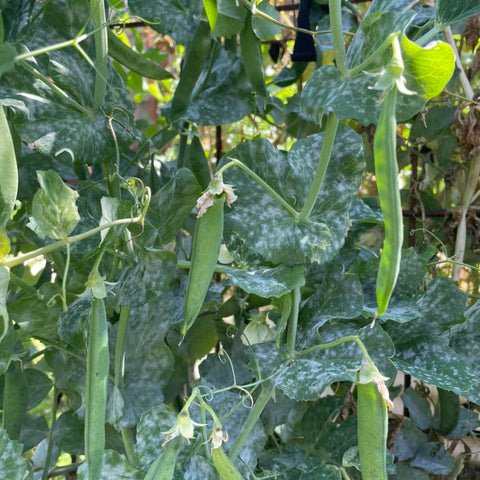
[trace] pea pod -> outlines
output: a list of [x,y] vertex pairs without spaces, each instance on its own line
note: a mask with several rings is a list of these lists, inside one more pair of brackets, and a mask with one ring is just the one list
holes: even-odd
[[156,63],[131,49],[120,39],[115,34],[109,30],[108,33],[108,52],[111,57],[130,70],[144,77],[157,80],[162,80],[172,78],[172,74],[158,65]]
[[398,180],[398,171],[396,153],[396,104],[397,88],[393,86],[387,90],[377,127],[374,140],[374,149],[375,171],[379,198],[385,226],[385,239],[378,272],[376,285],[377,305],[377,316],[382,315],[387,308],[396,283],[400,267],[401,253],[403,241],[403,220]]
[[172,120],[180,118],[186,111],[190,102],[194,88],[201,73],[210,49],[210,28],[208,22],[200,21],[192,41],[185,55],[179,82],[174,93],[171,103],[171,112]]
[[249,13],[246,20],[246,25],[244,29],[240,34],[240,42],[241,52],[248,80],[249,80],[256,94],[262,97],[267,97],[267,90],[265,84],[265,78],[261,47],[261,43],[259,39],[255,34],[251,25],[251,21],[252,15]]
[[181,440],[178,436],[167,443],[162,454],[152,463],[143,480],[171,480],[174,474],[177,458],[181,449]]
[[[382,385],[385,389],[384,380],[375,365],[371,361],[362,367],[361,371],[357,375],[357,412],[358,434],[358,444],[362,477],[362,480],[387,480],[386,461],[386,448],[388,429],[388,407],[387,400],[382,396],[380,389]],[[365,384],[365,377],[369,377],[369,381]]]
[[182,328],[182,335],[185,335],[196,319],[201,309],[207,293],[217,261],[222,239],[223,231],[223,212],[225,200],[225,195],[214,198],[213,203],[197,221],[194,229],[191,262],[184,308],[184,320]]
[[92,304],[88,334],[87,355],[85,408],[85,453],[88,469],[88,480],[97,480],[101,478],[102,467],[105,444],[105,416],[107,393],[107,387],[109,367],[108,328],[105,307],[103,299],[92,298]]
[[233,463],[226,454],[222,447],[220,447],[211,449],[212,460],[221,480],[245,480],[241,473],[238,470]]
[[4,108],[0,104],[0,170],[1,174],[0,179],[0,258],[7,254],[9,250],[9,244],[8,239],[5,233],[5,228],[14,207],[16,199],[18,187],[18,179],[17,166],[14,145],[8,124]]
[[18,441],[27,411],[28,399],[28,386],[26,376],[19,361],[14,361],[10,363],[5,375],[3,397],[3,411],[2,426],[7,432],[10,439]]

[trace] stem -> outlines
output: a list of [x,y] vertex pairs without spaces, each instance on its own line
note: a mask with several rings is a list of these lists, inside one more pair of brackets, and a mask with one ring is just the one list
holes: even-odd
[[49,432],[47,438],[47,448],[43,470],[41,480],[47,480],[49,476],[49,470],[51,461],[53,446],[53,437],[52,433],[55,426],[57,410],[58,400],[56,393],[56,389],[54,384],[53,398],[52,411],[52,418],[50,427]]
[[343,34],[342,11],[341,0],[329,0],[330,26],[332,33],[332,40],[335,59],[337,67],[343,76],[347,75],[348,71],[345,61],[345,46]]
[[67,297],[66,299],[67,283],[68,273],[70,262],[71,253],[70,250],[70,244],[67,243],[66,246],[66,261],[65,268],[62,281],[62,299],[63,311],[66,312],[67,310]]
[[[102,28],[94,34],[95,42],[95,48],[96,56],[95,60],[96,64],[95,87],[94,93],[93,108],[94,112],[98,111],[103,103],[106,91],[106,82],[108,62],[108,47],[107,28]],[[106,17],[104,0],[91,0],[90,2],[93,20],[95,28],[99,28],[106,24]]]
[[84,34],[71,40],[51,45],[44,47],[28,52],[18,55],[14,59],[15,63],[16,62],[44,54],[53,51],[68,47],[75,46],[83,41],[89,37],[89,34]]
[[143,223],[143,216],[127,219],[119,219],[100,226],[86,232],[60,240],[51,244],[29,252],[25,254],[22,254],[10,259],[4,260],[0,264],[6,267],[10,268],[23,263],[27,260],[34,258],[39,255],[44,255],[54,251],[68,244],[72,244],[90,237],[104,230],[115,226],[133,223]]
[[297,221],[305,220],[310,216],[317,200],[332,153],[335,138],[339,122],[338,118],[332,111],[327,118],[326,125],[322,147],[316,172],[304,205],[297,218]]
[[131,465],[135,465],[136,463],[135,451],[134,449],[135,441],[132,429],[131,427],[121,428],[121,434],[123,443],[125,450],[126,456],[128,461]]
[[250,411],[240,433],[236,439],[229,453],[229,457],[232,462],[237,458],[242,448],[247,442],[251,432],[272,395],[274,390],[273,386],[270,385],[264,388],[263,388],[254,405]]
[[288,323],[287,342],[287,349],[290,355],[293,355],[295,350],[296,337],[298,321],[298,317],[301,298],[300,287],[296,287],[293,291],[292,298],[292,308],[289,319]]
[[329,348],[335,347],[344,343],[351,341],[355,342],[359,347],[361,351],[363,356],[366,360],[371,361],[371,358],[365,346],[361,340],[359,336],[354,335],[350,336],[347,336],[327,343],[314,346],[296,353],[297,358],[305,356],[311,353]]
[[239,160],[233,158],[229,158],[230,162],[223,166],[216,174],[218,175],[223,173],[224,171],[233,166],[237,166],[247,173],[247,174],[261,186],[284,208],[295,218],[297,218],[299,214],[291,205],[286,202],[280,194],[279,194],[269,185],[260,177],[253,171]]
[[121,306],[116,339],[115,352],[115,363],[114,372],[115,384],[120,388],[123,384],[125,359],[125,351],[129,316],[130,312],[130,307]]

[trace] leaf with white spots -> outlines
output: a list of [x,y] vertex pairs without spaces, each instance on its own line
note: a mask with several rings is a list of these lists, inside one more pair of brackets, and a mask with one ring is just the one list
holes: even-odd
[[[101,477],[95,480],[109,480],[113,479],[118,480],[144,480],[145,472],[138,470],[130,465],[130,464],[126,458],[115,451],[111,450],[106,450],[103,454],[103,465]],[[87,480],[89,477],[86,463],[83,463],[78,470],[78,480]]]
[[392,360],[397,369],[405,373],[413,376],[425,382],[456,393],[476,403],[480,402],[480,378],[472,369],[469,362],[461,357],[448,346],[448,339],[443,337],[424,335],[395,345],[397,351],[396,355]]
[[6,431],[2,428],[0,428],[0,478],[12,480],[24,480],[27,476],[29,472],[28,469],[28,464],[22,456],[22,444],[15,441],[11,441],[8,436]]
[[[363,168],[362,156],[363,146],[361,139],[348,127],[341,125],[338,130],[332,155],[317,202],[311,215],[307,220],[296,222],[292,215],[256,182],[241,169],[229,168],[224,175],[225,182],[233,185],[240,194],[236,202],[225,213],[224,239],[231,254],[241,263],[268,262],[290,265],[302,263],[307,259],[320,263],[330,260],[344,244],[344,238],[349,224],[348,211],[353,198],[357,192]],[[267,140],[258,138],[246,141],[225,155],[222,163],[227,162],[229,157],[238,159],[249,167],[298,211],[302,208],[316,170],[324,134],[320,133],[294,143],[289,152],[278,150]]]

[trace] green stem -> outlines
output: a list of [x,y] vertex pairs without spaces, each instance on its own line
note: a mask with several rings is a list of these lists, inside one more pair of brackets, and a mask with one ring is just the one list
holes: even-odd
[[16,62],[44,54],[53,51],[68,47],[74,47],[81,42],[89,37],[89,34],[84,34],[71,40],[51,45],[34,50],[18,55],[14,59],[15,63]]
[[5,260],[0,263],[2,265],[9,268],[19,265],[30,259],[34,258],[39,255],[43,255],[52,252],[69,244],[72,244],[90,237],[104,230],[115,226],[133,223],[143,223],[143,217],[135,217],[128,219],[119,219],[100,226],[86,232],[70,237],[66,237],[66,238],[27,253],[19,255],[10,259]]
[[125,351],[127,335],[128,323],[130,311],[130,307],[121,306],[116,339],[115,352],[115,364],[114,371],[115,385],[122,388],[124,375],[125,355]]
[[28,294],[36,297],[41,299],[41,295],[39,291],[32,286],[27,283],[21,278],[17,276],[14,272],[10,271],[10,281],[15,285],[21,289]]
[[437,24],[423,36],[416,40],[416,43],[420,46],[424,46],[428,43],[439,34],[444,26],[440,23],[441,24]]
[[66,312],[67,310],[67,281],[71,255],[70,246],[69,242],[66,245],[66,259],[65,268],[62,281],[62,299],[63,311]]
[[[99,110],[103,103],[106,91],[106,82],[108,62],[108,45],[107,30],[105,26],[95,33],[95,50],[96,54],[95,58],[96,68],[95,85],[93,105],[93,109],[95,112]],[[97,29],[106,24],[106,17],[104,0],[91,0],[90,2],[94,26]]]
[[348,72],[345,61],[345,46],[343,34],[342,9],[341,0],[329,0],[330,28],[331,26],[333,49],[337,67],[341,74],[345,76]]
[[236,166],[240,168],[244,171],[254,180],[268,192],[273,198],[295,218],[297,218],[299,214],[294,208],[285,201],[281,195],[277,193],[277,192],[252,170],[240,161],[236,159],[229,157],[230,162],[223,166],[216,174],[219,175],[232,166]]
[[52,414],[52,418],[50,427],[49,432],[47,438],[47,449],[41,480],[47,480],[49,476],[49,470],[52,456],[53,446],[53,437],[52,433],[54,429],[56,421],[57,409],[58,402],[55,385],[54,386],[53,395]]
[[292,292],[292,308],[288,322],[287,341],[287,350],[291,356],[295,350],[296,337],[298,322],[298,317],[300,305],[301,298],[300,287],[296,287]]
[[330,348],[335,347],[344,343],[352,341],[356,343],[359,347],[361,351],[363,356],[366,360],[371,361],[371,358],[365,346],[361,340],[359,336],[354,335],[343,337],[338,339],[327,343],[314,346],[296,353],[296,358],[302,357],[314,352]]
[[243,425],[240,433],[236,439],[229,453],[230,460],[233,461],[237,458],[242,448],[247,442],[251,432],[261,415],[272,395],[274,390],[274,386],[268,385],[263,388],[254,405],[250,411],[248,417]]
[[336,134],[339,122],[338,118],[332,111],[327,118],[326,125],[322,147],[316,172],[304,205],[297,218],[297,221],[304,220],[310,216],[318,197],[331,156],[334,144]]
[[126,456],[128,461],[132,466],[136,464],[135,449],[134,451],[135,439],[133,433],[132,427],[121,428],[121,434],[123,443],[125,450]]

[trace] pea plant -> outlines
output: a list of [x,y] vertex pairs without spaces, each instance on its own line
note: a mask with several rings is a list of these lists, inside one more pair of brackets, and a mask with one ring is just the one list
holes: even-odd
[[478,0],[315,0],[293,5],[283,0],[45,0],[0,0],[0,477],[5,479],[154,480],[333,480],[478,479],[480,380],[480,296],[479,139],[480,5]]

